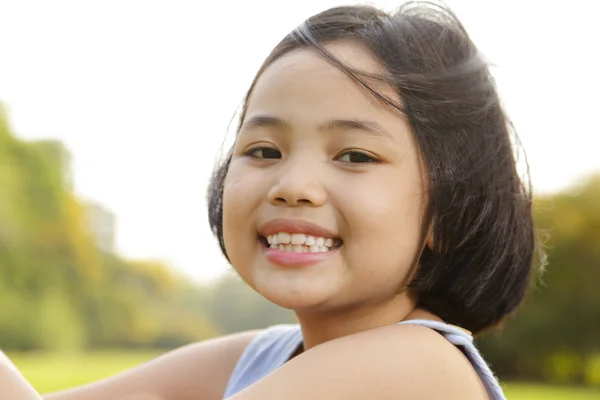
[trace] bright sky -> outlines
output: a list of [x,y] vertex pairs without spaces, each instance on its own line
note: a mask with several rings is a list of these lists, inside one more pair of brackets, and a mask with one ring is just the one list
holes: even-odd
[[[118,248],[127,257],[162,259],[200,281],[211,279],[229,269],[209,229],[206,215],[205,188],[230,120],[260,63],[282,36],[310,15],[334,5],[357,3],[351,0],[245,1],[53,0],[0,0],[0,101],[6,105],[18,136],[29,139],[54,137],[63,141],[73,154],[76,190],[82,197],[99,201],[118,215]],[[493,71],[507,109],[515,123],[529,157],[534,185],[538,191],[553,191],[564,187],[579,177],[600,168],[600,133],[598,120],[600,87],[599,27],[596,16],[600,5],[592,1],[551,2],[547,1],[454,1],[446,1],[457,13],[478,46],[496,66]],[[373,1],[387,10],[398,5],[399,1]]]

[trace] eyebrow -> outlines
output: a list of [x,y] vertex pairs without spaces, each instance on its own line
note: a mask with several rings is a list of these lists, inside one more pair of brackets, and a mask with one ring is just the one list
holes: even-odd
[[247,129],[264,127],[271,128],[290,129],[291,125],[285,120],[281,118],[265,115],[255,115],[243,122],[240,131]]
[[[384,137],[394,140],[393,136],[379,124],[377,122],[370,120],[348,119],[331,119],[318,126],[318,130],[322,131],[341,130],[345,131],[352,130],[360,131],[378,137]],[[287,130],[291,130],[291,124],[282,118],[265,115],[255,115],[246,120],[243,124],[241,130],[245,129],[262,127],[275,128]]]
[[385,137],[391,139],[394,137],[377,122],[369,120],[347,119],[332,119],[319,126],[319,130],[355,130],[379,137]]

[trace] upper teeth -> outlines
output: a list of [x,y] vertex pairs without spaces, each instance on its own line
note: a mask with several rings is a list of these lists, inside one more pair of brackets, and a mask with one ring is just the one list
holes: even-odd
[[266,236],[269,244],[287,244],[291,243],[293,245],[305,245],[309,246],[313,245],[331,247],[333,246],[333,239],[331,238],[316,237],[300,233],[296,233],[292,234],[284,232],[279,232],[279,233]]
[[334,239],[330,238],[316,237],[300,233],[295,233],[291,234],[286,232],[280,232],[275,234],[269,235],[266,238],[271,248],[278,248],[281,250],[304,252],[304,251],[317,252],[321,252],[328,251],[334,244]]

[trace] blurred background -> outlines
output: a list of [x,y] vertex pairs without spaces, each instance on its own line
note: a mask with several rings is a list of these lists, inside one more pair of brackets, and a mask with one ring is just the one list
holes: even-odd
[[[358,2],[327,0],[288,2],[258,0],[250,2],[146,1],[56,1],[0,0],[0,344],[38,390],[45,392],[80,384],[119,372],[180,345],[228,333],[295,320],[291,313],[273,306],[244,286],[227,264],[209,230],[206,214],[205,190],[216,158],[231,140],[230,123],[258,67],[274,45],[306,17],[331,6]],[[597,122],[600,88],[596,2],[580,0],[555,6],[546,1],[455,1],[446,2],[458,15],[491,65],[504,103],[527,152],[535,194],[535,215],[548,255],[548,264],[519,312],[500,328],[477,339],[482,351],[504,383],[510,399],[600,399],[600,126]],[[402,1],[369,2],[389,11]]]

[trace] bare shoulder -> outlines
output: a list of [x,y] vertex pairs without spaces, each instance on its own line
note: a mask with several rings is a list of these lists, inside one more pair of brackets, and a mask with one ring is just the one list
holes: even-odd
[[395,399],[399,398],[422,399],[439,398],[469,400],[487,400],[485,389],[477,374],[463,353],[438,333],[425,327],[414,325],[395,325],[370,330],[328,342],[312,349],[292,360],[262,380],[236,395],[230,400],[266,400],[284,398],[292,400],[309,398],[314,399],[348,398],[359,399]]
[[238,360],[249,343],[258,335],[261,331],[248,331],[188,345],[173,351],[121,374],[86,386],[44,396],[45,400],[93,400],[108,399],[123,400],[134,399],[155,400],[222,399],[226,384]]

